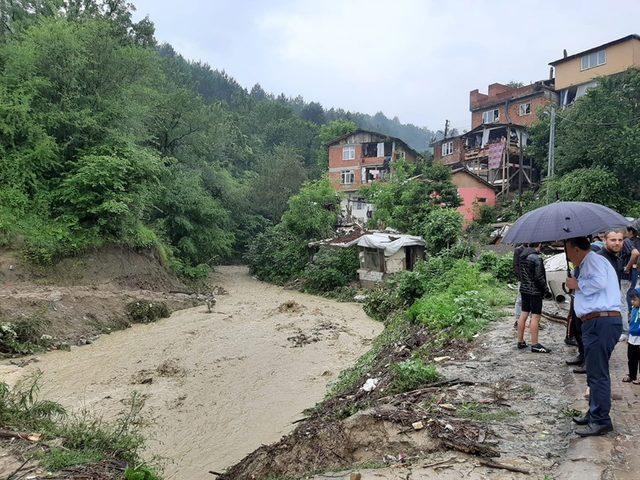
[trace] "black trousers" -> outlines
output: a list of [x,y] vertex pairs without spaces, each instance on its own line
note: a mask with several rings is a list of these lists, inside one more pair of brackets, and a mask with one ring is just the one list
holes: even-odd
[[627,353],[628,361],[629,376],[632,381],[637,379],[638,369],[640,362],[640,345],[636,345],[628,344],[628,349]]
[[573,300],[570,307],[570,318],[571,324],[570,329],[571,335],[575,337],[578,348],[578,352],[580,357],[584,359],[584,346],[582,336],[582,323],[581,319],[577,316],[573,307]]

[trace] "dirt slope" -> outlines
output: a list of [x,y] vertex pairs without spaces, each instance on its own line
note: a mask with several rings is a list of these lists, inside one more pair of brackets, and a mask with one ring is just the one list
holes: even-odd
[[365,316],[360,305],[340,303],[283,289],[253,280],[243,267],[220,267],[213,281],[227,290],[229,295],[219,296],[214,313],[208,314],[203,306],[178,312],[156,324],[140,325],[99,338],[94,344],[39,356],[40,361],[21,368],[5,363],[0,365],[0,375],[12,381],[37,369],[43,370],[43,396],[75,409],[85,406],[97,413],[112,416],[123,408],[122,402],[135,389],[145,395],[150,423],[146,429],[150,437],[149,452],[168,457],[167,478],[196,480],[212,478],[208,470],[221,471],[264,443],[272,443],[293,429],[291,423],[302,416],[302,411],[323,398],[328,383],[366,351],[370,341],[383,327]]
[[125,312],[125,304],[134,301],[165,302],[171,311],[194,306],[200,303],[195,297],[180,292],[185,292],[187,287],[163,267],[159,259],[152,252],[140,252],[118,247],[106,247],[71,259],[66,259],[51,267],[36,268],[27,264],[13,251],[0,249],[0,321],[25,321],[42,325],[37,329],[57,339],[77,343],[98,334],[127,327],[128,321]]

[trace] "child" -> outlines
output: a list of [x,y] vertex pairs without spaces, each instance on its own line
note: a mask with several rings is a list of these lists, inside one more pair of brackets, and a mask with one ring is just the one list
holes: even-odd
[[623,378],[623,382],[632,382],[635,384],[640,384],[637,377],[640,360],[640,296],[636,290],[631,293],[631,299],[632,309],[629,316],[630,323],[628,341],[628,362],[629,374]]

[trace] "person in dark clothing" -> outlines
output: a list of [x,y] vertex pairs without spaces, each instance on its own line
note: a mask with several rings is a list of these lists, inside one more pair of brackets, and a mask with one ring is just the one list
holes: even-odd
[[640,238],[636,229],[632,227],[627,227],[627,234],[624,240],[621,255],[622,261],[624,265],[623,275],[621,285],[622,291],[626,290],[626,294],[627,310],[630,314],[632,308],[631,301],[631,297],[636,287],[638,276],[638,272],[637,265],[640,258]]
[[518,321],[522,311],[522,298],[519,290],[520,284],[520,256],[525,248],[529,246],[526,244],[522,244],[517,246],[514,250],[513,261],[513,270],[515,277],[518,281],[518,285],[517,295],[514,307],[515,318],[514,327],[516,330],[518,325]]
[[628,310],[626,301],[628,286],[622,284],[624,276],[624,272],[626,264],[625,257],[621,255],[624,245],[624,235],[622,231],[618,230],[612,230],[605,233],[604,238],[604,248],[595,253],[606,258],[615,270],[618,281],[618,287],[621,292],[621,306],[620,310],[623,326],[623,331],[620,337],[619,341],[625,341],[628,333]]
[[[577,374],[586,374],[586,369],[584,363],[585,362],[584,347],[582,339],[582,321],[575,312],[573,294],[570,305],[570,320],[572,327],[572,332],[576,340],[578,351],[578,355],[573,359],[565,361],[568,366],[575,366],[573,372]],[[573,272],[575,279],[579,278],[580,267],[576,267]],[[592,250],[592,251],[596,252],[599,250]]]
[[538,353],[548,353],[551,351],[540,344],[538,339],[539,321],[541,316],[543,297],[547,294],[548,290],[544,265],[542,258],[540,254],[541,248],[541,244],[537,244],[536,248],[524,248],[519,257],[520,265],[520,291],[522,298],[522,312],[518,322],[518,341],[517,345],[518,349],[524,349],[528,346],[524,340],[524,332],[527,319],[530,316],[531,351]]

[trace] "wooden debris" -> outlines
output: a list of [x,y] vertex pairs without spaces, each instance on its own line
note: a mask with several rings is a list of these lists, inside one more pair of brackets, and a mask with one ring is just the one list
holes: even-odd
[[501,469],[513,472],[527,474],[531,473],[527,470],[517,467],[501,463],[496,462],[491,460],[485,460],[483,459],[478,462],[482,465],[490,468]]

